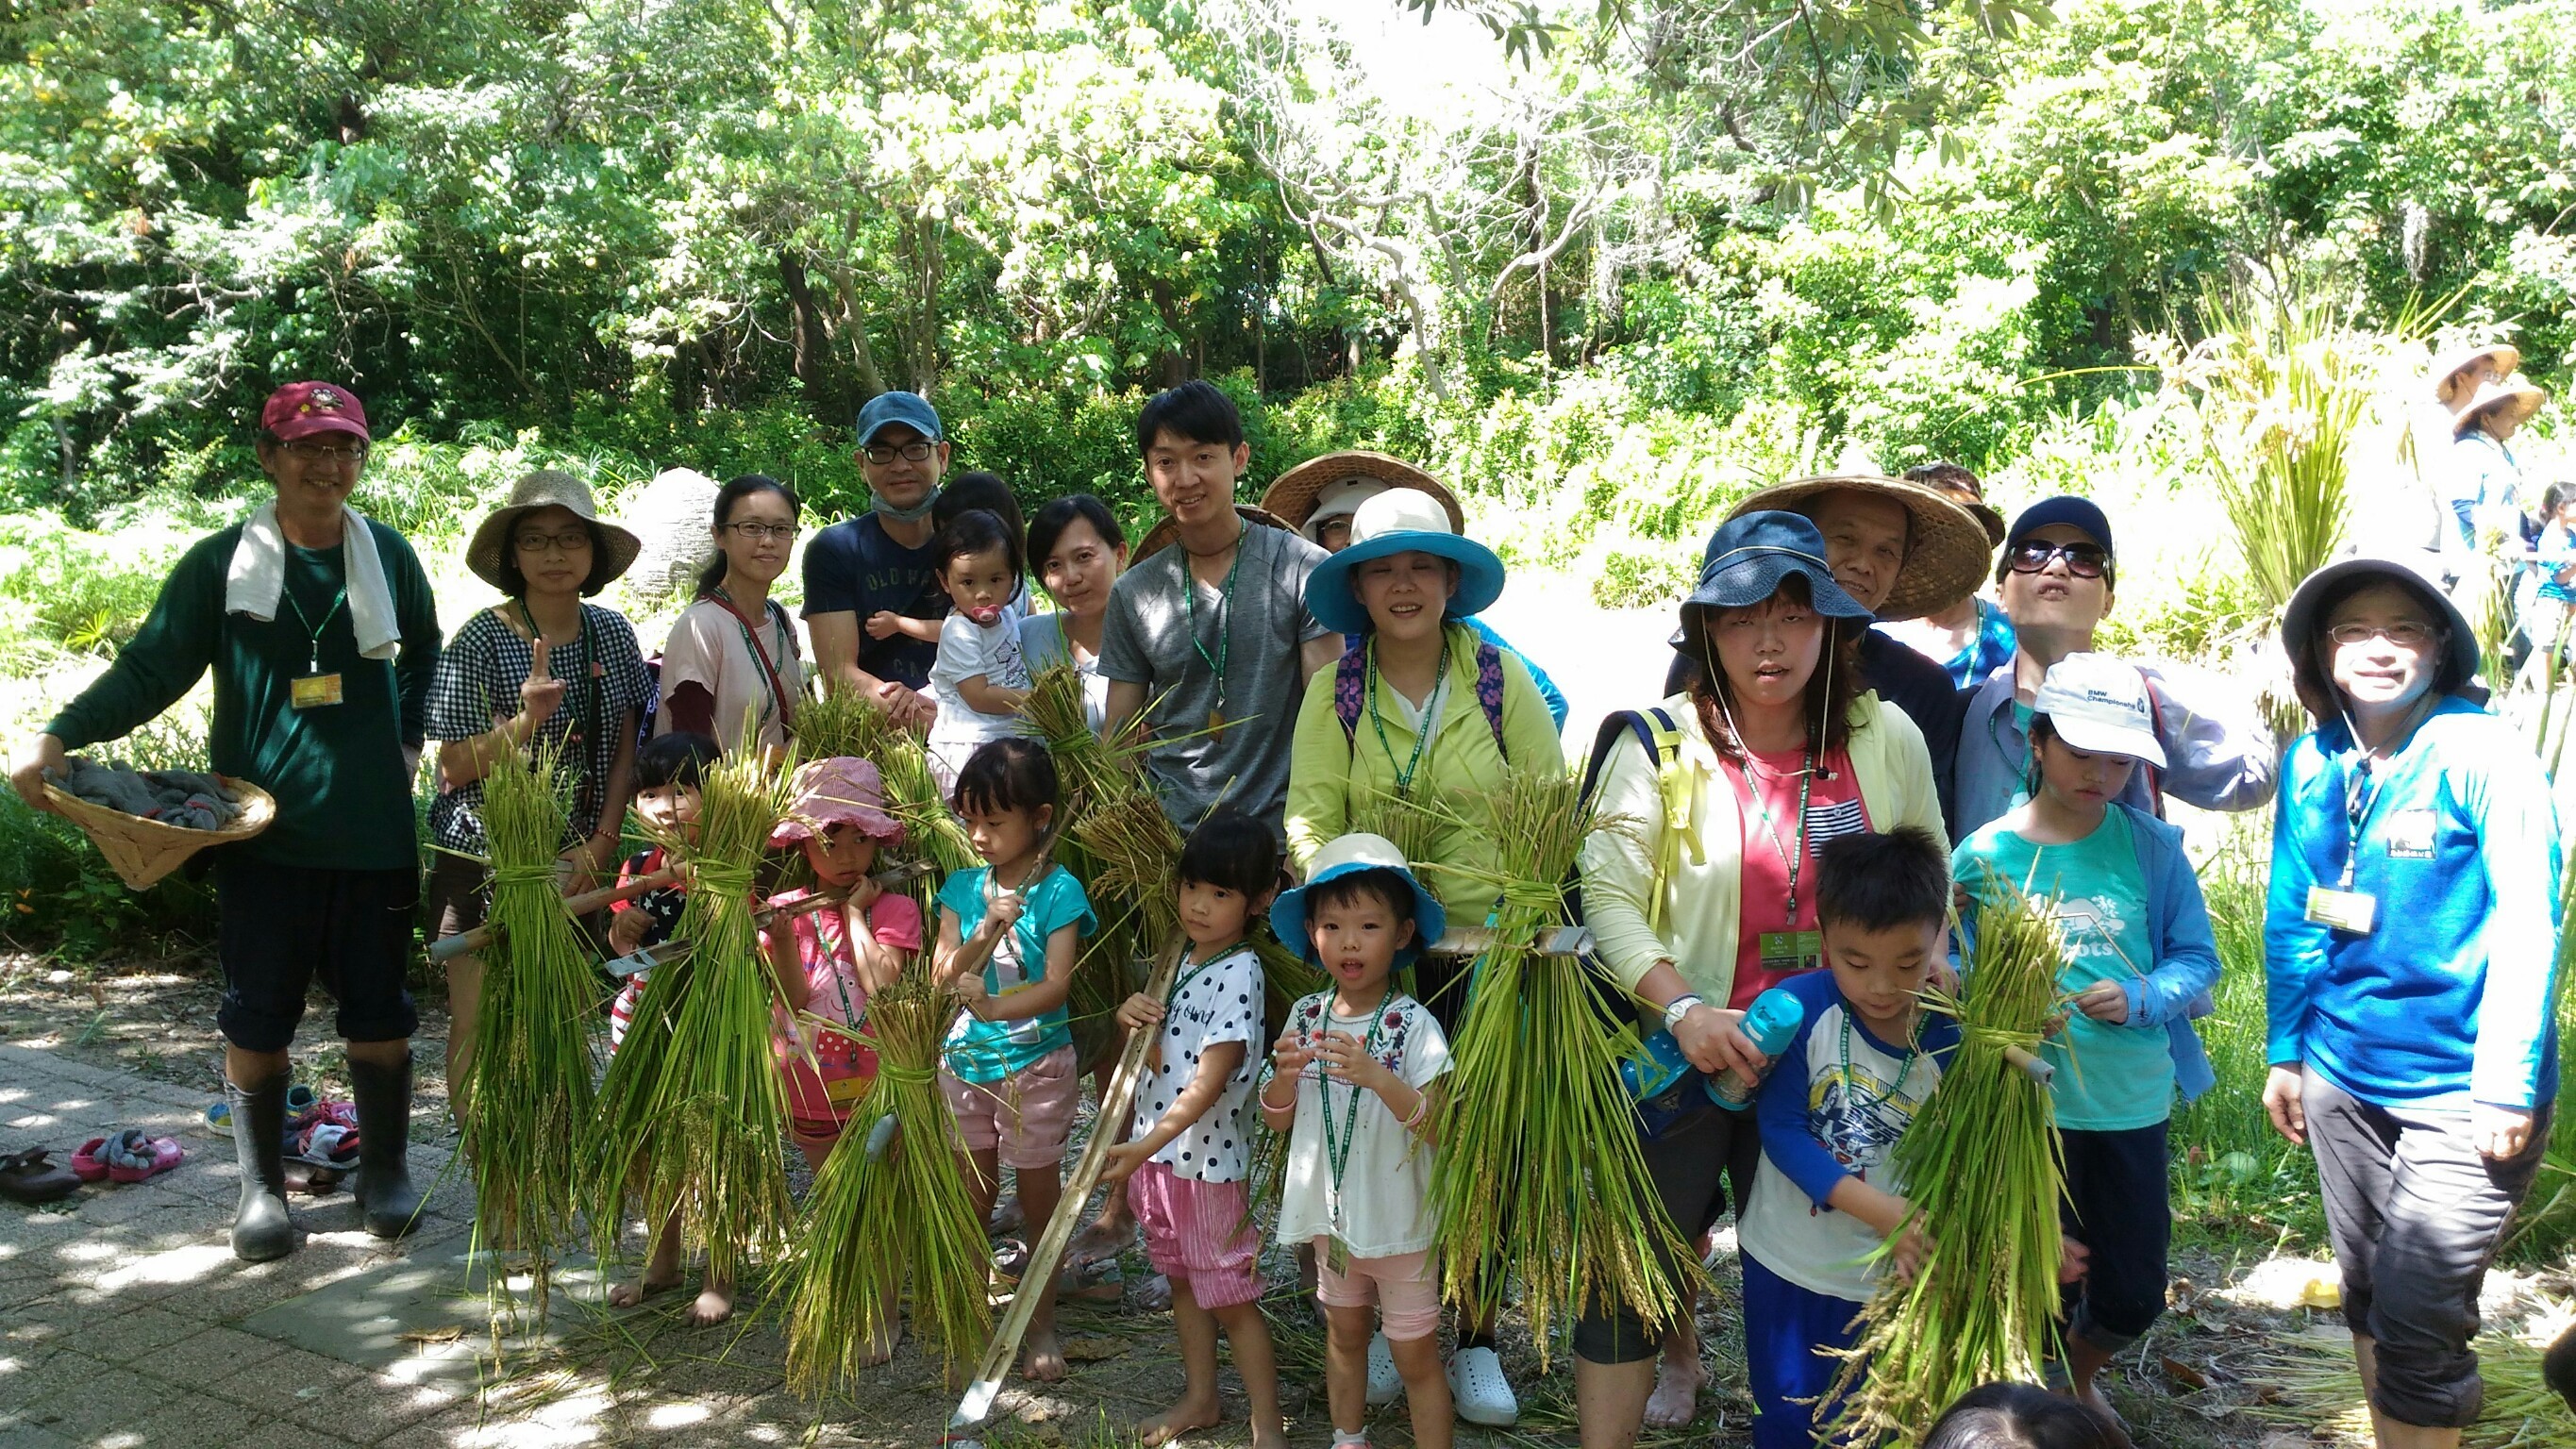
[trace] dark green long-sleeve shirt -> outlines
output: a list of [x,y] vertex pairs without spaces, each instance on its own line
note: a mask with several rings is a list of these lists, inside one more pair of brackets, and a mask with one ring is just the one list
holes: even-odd
[[[270,623],[224,612],[226,576],[242,530],[237,524],[193,545],[170,574],[146,622],[108,670],[46,727],[72,750],[119,738],[175,705],[211,667],[215,682],[208,764],[219,772],[249,780],[277,797],[275,823],[242,847],[263,860],[288,866],[353,869],[416,868],[418,861],[417,824],[402,751],[423,742],[426,701],[441,642],[430,583],[408,543],[391,527],[369,520],[401,628],[401,650],[393,662],[361,657],[346,603],[333,607],[345,583],[341,550],[288,547],[284,581],[295,606],[283,602]],[[317,644],[298,615],[320,623],[319,669],[342,675],[343,703],[300,710],[290,707],[290,680],[306,673]]]

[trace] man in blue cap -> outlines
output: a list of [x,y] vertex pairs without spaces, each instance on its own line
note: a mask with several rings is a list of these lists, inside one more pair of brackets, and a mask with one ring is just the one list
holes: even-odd
[[935,528],[930,515],[951,451],[938,415],[927,399],[913,392],[889,391],[872,398],[858,414],[855,459],[870,490],[871,511],[821,530],[808,545],[804,560],[805,618],[828,689],[854,689],[903,722],[926,727],[936,710],[925,690],[936,652],[936,643],[909,635],[897,619],[939,619],[948,612],[948,600],[938,584],[930,548]]
[[[1995,577],[2018,636],[2017,654],[1968,692],[1955,760],[1953,837],[1962,838],[2007,813],[2026,790],[2032,702],[2050,667],[2069,654],[2094,651],[2094,631],[2111,606],[2116,576],[2110,525],[2099,507],[2087,499],[2061,495],[2026,508],[2009,530]],[[2134,771],[2122,801],[2160,816],[2163,793],[2202,809],[2234,812],[2259,808],[2275,793],[2278,756],[2270,730],[2248,696],[2212,679],[2159,665],[2141,668],[2154,709],[2155,729],[2170,764],[2164,771]]]

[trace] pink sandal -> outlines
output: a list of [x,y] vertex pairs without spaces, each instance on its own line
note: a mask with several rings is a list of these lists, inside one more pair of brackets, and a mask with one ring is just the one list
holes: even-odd
[[107,1177],[120,1184],[140,1183],[178,1166],[185,1158],[185,1150],[175,1139],[168,1137],[151,1137],[137,1129],[127,1129],[108,1142],[98,1155],[105,1163]]
[[102,1157],[108,1138],[91,1138],[75,1151],[71,1161],[72,1169],[80,1181],[88,1184],[108,1179],[110,1169]]

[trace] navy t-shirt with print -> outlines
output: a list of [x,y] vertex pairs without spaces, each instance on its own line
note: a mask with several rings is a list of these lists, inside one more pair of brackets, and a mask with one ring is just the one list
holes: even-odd
[[941,619],[949,612],[949,603],[936,578],[931,547],[907,548],[890,537],[873,511],[823,529],[808,543],[803,563],[805,594],[802,616],[809,621],[819,614],[854,613],[860,626],[858,666],[872,676],[897,680],[916,690],[925,688],[938,650],[935,643],[895,634],[880,641],[865,632],[865,619],[880,610],[920,619]]

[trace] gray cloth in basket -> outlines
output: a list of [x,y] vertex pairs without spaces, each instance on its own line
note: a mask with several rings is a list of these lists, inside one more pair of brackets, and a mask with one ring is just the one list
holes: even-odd
[[95,762],[84,756],[72,756],[58,785],[75,797],[131,815],[192,829],[215,830],[230,825],[240,813],[239,795],[214,776],[203,772],[168,770],[137,771],[122,761]]

